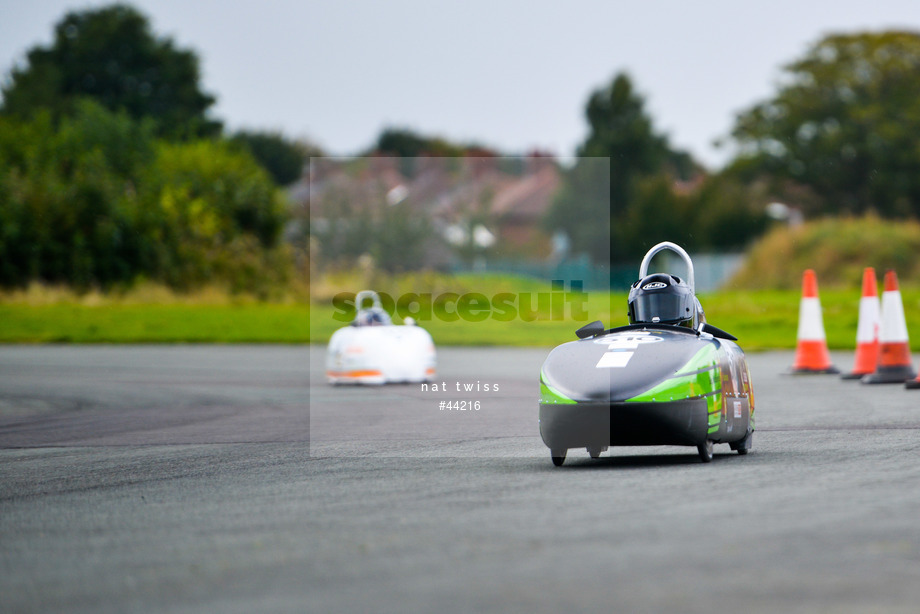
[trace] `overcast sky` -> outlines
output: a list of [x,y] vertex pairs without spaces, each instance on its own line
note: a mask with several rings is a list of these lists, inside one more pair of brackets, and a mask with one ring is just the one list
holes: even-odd
[[[455,140],[475,140],[510,154],[539,148],[570,157],[587,131],[582,109],[591,90],[607,84],[615,73],[626,69],[645,98],[657,129],[712,168],[724,163],[731,150],[713,148],[713,141],[729,133],[735,113],[774,93],[781,66],[801,56],[808,46],[829,32],[900,28],[920,31],[920,3],[916,0],[773,0],[769,2],[601,1],[563,3],[556,0],[435,2],[431,0],[348,1],[278,0],[137,0],[132,3],[150,17],[155,34],[171,36],[179,46],[195,49],[202,61],[204,89],[219,98],[213,113],[231,128],[279,129],[291,137],[307,137],[332,154],[349,155],[369,146],[384,126],[406,127]],[[53,25],[68,11],[108,2],[57,0],[0,0],[0,70],[5,76],[31,45],[51,43]]]

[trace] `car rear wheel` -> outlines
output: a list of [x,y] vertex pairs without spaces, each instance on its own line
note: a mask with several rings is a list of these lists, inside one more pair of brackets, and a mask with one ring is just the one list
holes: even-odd
[[698,446],[698,452],[701,459],[703,463],[708,463],[712,461],[713,457],[713,443],[711,440],[707,440],[705,443]]
[[743,439],[737,442],[732,443],[731,446],[732,449],[738,452],[739,455],[746,455],[751,447],[752,431],[748,431]]
[[596,447],[587,447],[586,449],[591,458],[596,459],[600,457],[600,455],[608,448]]
[[551,450],[551,455],[553,464],[557,467],[562,466],[566,458],[567,450],[564,449],[560,450]]

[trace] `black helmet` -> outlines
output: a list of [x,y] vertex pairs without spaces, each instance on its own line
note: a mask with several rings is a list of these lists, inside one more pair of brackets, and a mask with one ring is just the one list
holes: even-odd
[[632,284],[628,297],[628,315],[630,324],[655,323],[678,325],[693,328],[698,303],[690,287],[679,278],[672,275],[659,273],[648,275]]

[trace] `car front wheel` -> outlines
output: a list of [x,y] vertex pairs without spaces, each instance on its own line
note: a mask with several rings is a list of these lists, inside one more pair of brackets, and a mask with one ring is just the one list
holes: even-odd
[[708,463],[712,461],[713,457],[713,443],[711,440],[707,440],[704,444],[699,445],[698,448],[699,455],[703,463]]
[[551,450],[551,455],[553,464],[557,467],[562,466],[566,458],[567,450],[564,449],[560,450]]

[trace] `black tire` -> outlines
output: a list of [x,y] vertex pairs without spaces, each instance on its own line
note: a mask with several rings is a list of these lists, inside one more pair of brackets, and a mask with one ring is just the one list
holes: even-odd
[[587,447],[586,449],[589,455],[593,459],[598,459],[604,450],[605,449],[598,447]]
[[707,440],[705,443],[698,446],[698,452],[702,462],[707,463],[711,462],[713,458],[713,443],[711,440]]
[[566,458],[567,450],[551,450],[551,456],[554,466],[558,467],[562,466]]

